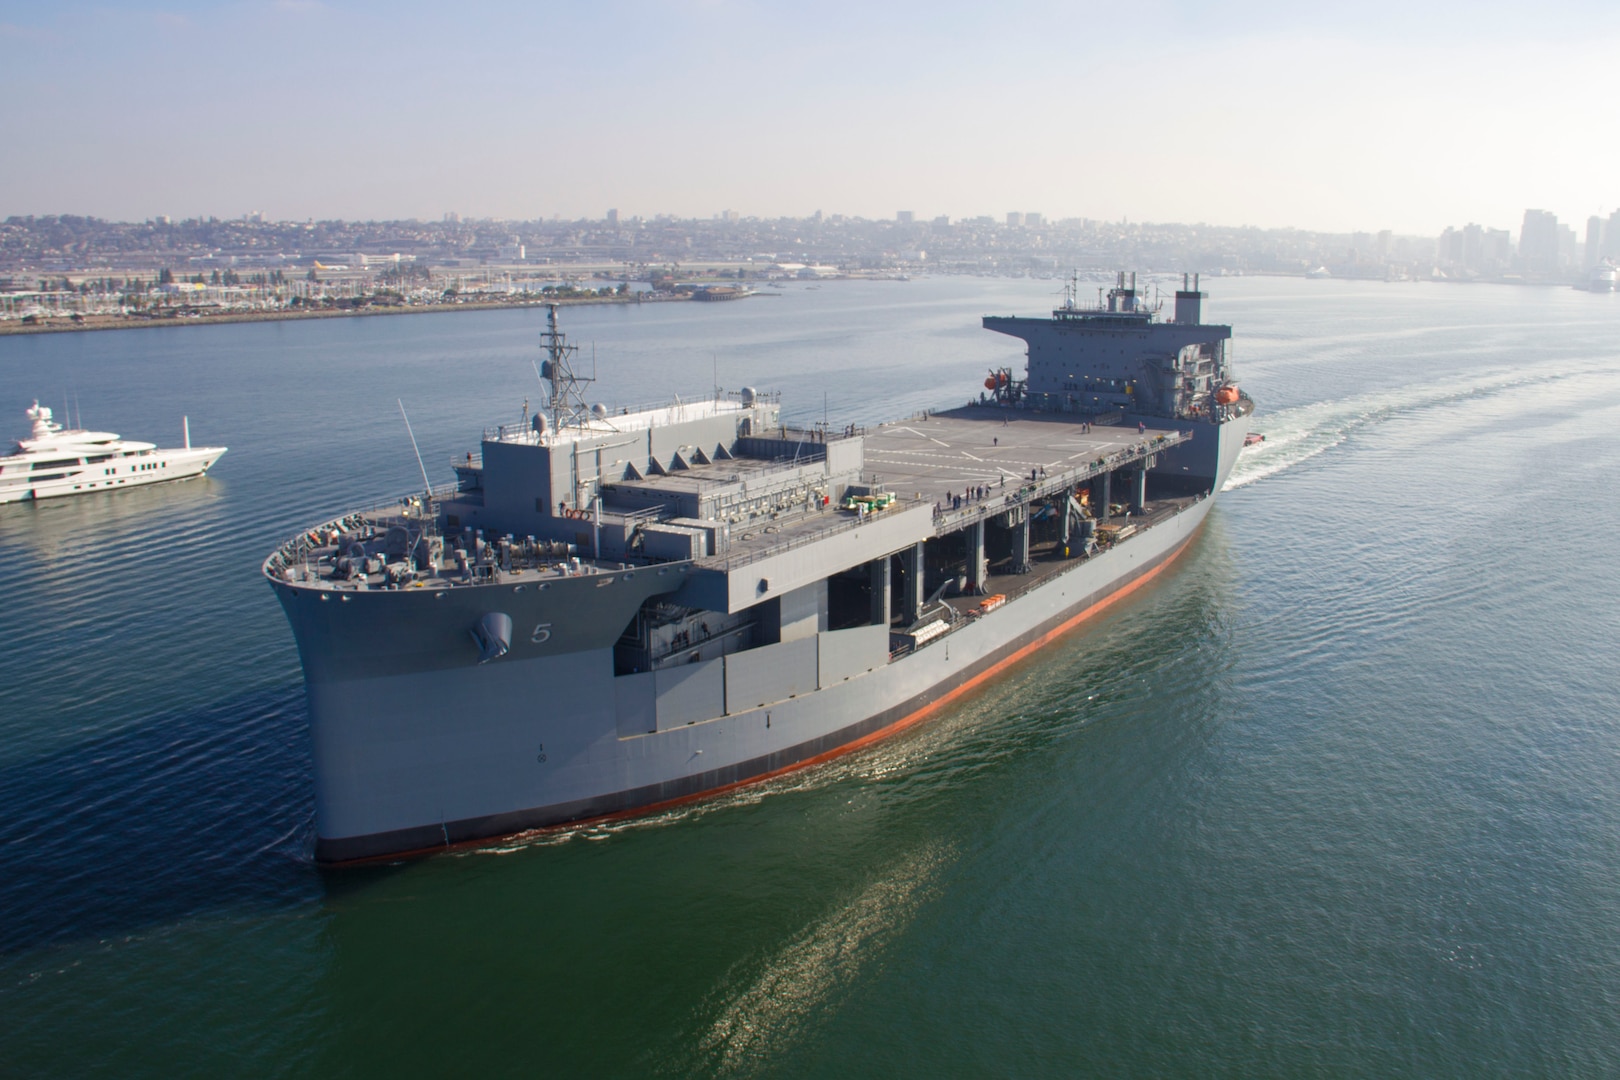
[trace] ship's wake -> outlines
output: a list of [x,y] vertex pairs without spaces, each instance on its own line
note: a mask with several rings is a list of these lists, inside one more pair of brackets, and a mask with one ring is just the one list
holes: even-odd
[[948,844],[930,843],[909,854],[803,929],[753,971],[738,980],[724,979],[718,992],[722,1004],[699,1045],[718,1075],[744,1075],[768,1071],[805,1035],[818,1016],[825,1016],[857,985],[861,975],[878,962],[886,946],[905,930],[925,901],[934,893],[940,873],[952,860]]
[[1229,491],[1284,472],[1340,445],[1360,430],[1421,411],[1499,395],[1521,388],[1589,374],[1583,370],[1568,370],[1552,376],[1503,370],[1460,380],[1456,379],[1365,394],[1334,401],[1325,401],[1262,413],[1254,420],[1254,429],[1264,431],[1265,441],[1243,449],[1223,489]]

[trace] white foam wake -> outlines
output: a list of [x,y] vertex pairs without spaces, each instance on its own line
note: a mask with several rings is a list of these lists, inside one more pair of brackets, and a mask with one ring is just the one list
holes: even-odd
[[1495,396],[1514,389],[1579,375],[1582,371],[1567,371],[1551,376],[1514,371],[1496,371],[1465,378],[1382,391],[1262,413],[1254,420],[1252,430],[1264,432],[1265,442],[1243,449],[1222,491],[1231,490],[1283,472],[1340,445],[1356,431],[1410,413],[1472,399]]
[[833,1008],[852,990],[861,974],[877,962],[885,947],[905,930],[924,901],[933,894],[939,874],[953,857],[948,846],[931,842],[912,852],[810,924],[780,948],[744,986],[724,988],[725,1002],[702,1041],[702,1049],[717,1059],[716,1075],[751,1075],[776,1071],[821,1011]]

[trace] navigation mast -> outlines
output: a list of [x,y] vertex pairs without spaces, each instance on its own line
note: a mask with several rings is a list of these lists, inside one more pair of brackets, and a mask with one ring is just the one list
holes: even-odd
[[541,334],[541,346],[547,356],[540,366],[540,375],[548,390],[549,396],[548,406],[554,430],[567,425],[582,426],[592,414],[585,402],[580,388],[585,384],[594,381],[594,378],[577,376],[572,370],[570,359],[577,352],[578,346],[569,344],[558,326],[557,305],[548,305],[547,329]]

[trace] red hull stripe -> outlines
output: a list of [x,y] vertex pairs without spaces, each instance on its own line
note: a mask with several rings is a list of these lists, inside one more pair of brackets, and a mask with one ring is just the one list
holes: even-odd
[[657,814],[688,803],[711,798],[833,760],[906,730],[1069,631],[1100,611],[1136,591],[1179,558],[1194,537],[1190,537],[1155,567],[968,679],[936,699],[884,727],[829,750],[783,767],[716,787],[669,799],[593,817],[496,836],[487,836],[424,848],[320,864],[331,868],[403,860],[448,851],[486,846],[519,836],[534,835]]

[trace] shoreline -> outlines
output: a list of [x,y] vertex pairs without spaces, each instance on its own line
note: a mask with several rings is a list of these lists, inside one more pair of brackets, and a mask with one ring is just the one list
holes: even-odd
[[88,316],[77,324],[66,317],[39,324],[0,323],[0,336],[14,336],[162,327],[188,327],[239,323],[477,311],[531,307],[685,302],[693,300],[690,294],[675,294],[648,300],[636,298],[647,294],[633,294],[629,297],[606,297],[539,299],[438,304],[382,306],[353,309],[322,309],[163,316],[149,318],[125,316]]

